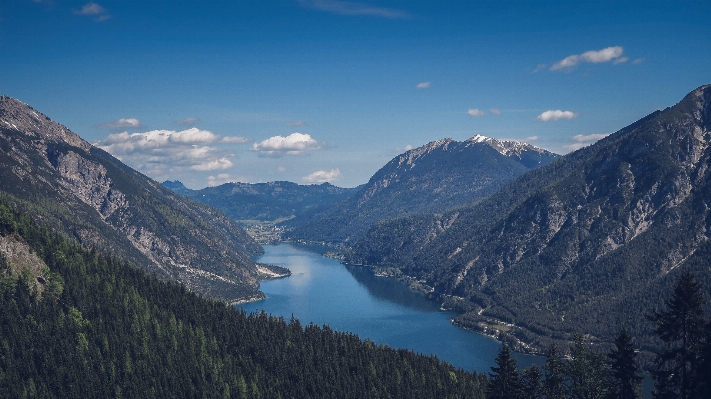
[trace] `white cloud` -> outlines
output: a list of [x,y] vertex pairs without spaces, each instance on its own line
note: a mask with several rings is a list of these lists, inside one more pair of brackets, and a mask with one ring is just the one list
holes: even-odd
[[150,176],[158,179],[170,177],[178,173],[190,170],[197,171],[224,170],[234,166],[229,158],[233,155],[208,145],[216,141],[221,137],[211,132],[194,128],[181,131],[161,130],[130,134],[126,132],[112,134],[93,145],[108,152],[129,165]]
[[231,179],[230,175],[226,173],[222,173],[215,176],[212,175],[208,176],[208,186],[217,186],[226,183],[232,182],[235,180]]
[[236,136],[226,136],[222,138],[221,142],[227,144],[243,144],[251,142],[253,140],[250,138],[248,138]]
[[595,50],[586,51],[585,53],[577,55],[571,55],[556,63],[550,68],[551,71],[564,70],[569,70],[583,62],[594,63],[603,63],[615,60],[615,65],[627,61],[627,57],[622,57],[624,50],[622,46],[614,46],[595,51]]
[[111,134],[105,139],[99,142],[97,146],[113,154],[112,150],[119,153],[129,153],[134,151],[158,149],[172,147],[181,147],[184,145],[208,144],[218,139],[218,136],[209,131],[200,130],[196,128],[191,128],[183,131],[157,130],[141,133],[136,133],[130,134],[126,132]]
[[234,165],[232,162],[226,158],[220,158],[220,159],[204,162],[206,163],[197,164],[190,167],[190,169],[199,171],[222,170],[230,168]]
[[484,116],[486,113],[486,112],[481,110],[472,108],[467,111],[467,114],[474,117]]
[[567,68],[570,68],[577,65],[580,61],[580,56],[578,55],[571,55],[560,61],[554,64],[550,69],[552,71],[559,70]]
[[105,13],[106,11],[105,9],[96,3],[91,2],[83,6],[81,10],[80,10],[73,12],[78,15],[96,15]]
[[503,112],[501,110],[496,108],[492,108],[491,110],[490,108],[490,113],[491,113],[495,115],[499,115]]
[[307,124],[303,121],[299,120],[300,121],[296,121],[288,123],[287,126],[295,127],[304,126]]
[[547,68],[547,64],[538,64],[534,70],[533,69],[533,73],[536,73],[546,68]]
[[250,151],[257,151],[261,157],[281,157],[285,155],[302,155],[308,152],[320,150],[326,148],[326,143],[319,142],[315,140],[308,134],[303,134],[297,132],[285,137],[281,136],[274,136],[259,143],[254,143]]
[[570,151],[574,151],[592,144],[597,141],[606,137],[610,134],[608,133],[604,134],[579,135],[571,137],[572,144],[567,145],[563,146]]
[[203,121],[196,117],[190,117],[188,118],[183,119],[173,122],[177,125],[182,126],[193,126]]
[[139,120],[135,118],[123,118],[112,122],[108,122],[101,124],[95,125],[95,127],[102,129],[117,130],[131,128],[141,128],[142,126]]
[[586,61],[592,63],[601,63],[608,62],[619,57],[621,57],[624,51],[621,46],[616,46],[610,47],[600,50],[596,51],[591,50],[586,52],[581,55],[581,58]]
[[578,118],[579,114],[570,111],[552,110],[548,110],[539,115],[536,119],[543,122],[554,121],[562,119],[571,119]]
[[629,58],[627,57],[622,57],[615,59],[613,62],[614,65],[617,65],[629,61]]
[[367,5],[362,3],[336,0],[299,0],[299,4],[305,8],[309,8],[341,15],[364,15],[395,19],[411,18],[407,12],[394,9]]
[[335,181],[339,179],[341,175],[339,169],[332,169],[329,171],[319,170],[301,178],[306,182],[311,183],[322,183]]
[[191,128],[180,132],[172,131],[154,131],[149,133],[157,132],[167,137],[171,142],[189,144],[203,144],[212,143],[220,137],[209,131],[196,128]]
[[429,82],[422,82],[416,85],[416,88],[421,89],[423,89],[430,88],[431,84],[431,82],[427,81]]
[[539,136],[534,136],[536,135],[528,137],[523,141],[528,142],[538,141],[539,140]]
[[413,148],[414,147],[410,144],[407,144],[403,147],[396,147],[395,150],[397,153],[401,153],[412,150]]
[[74,11],[75,16],[76,15],[95,16],[94,20],[99,22],[104,21],[112,17],[109,15],[107,10],[98,4],[93,2],[91,2],[86,4],[79,10]]

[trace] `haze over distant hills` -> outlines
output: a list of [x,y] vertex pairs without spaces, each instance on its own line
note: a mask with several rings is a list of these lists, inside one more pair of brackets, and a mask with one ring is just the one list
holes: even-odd
[[195,291],[232,301],[264,296],[258,289],[259,270],[250,256],[262,252],[262,248],[233,221],[217,210],[181,197],[154,181],[128,167],[106,152],[91,145],[72,132],[20,101],[4,96],[0,100],[0,195],[8,202],[32,215],[39,223],[65,233],[87,246],[115,254],[163,278],[182,282]]
[[336,243],[344,242],[352,243],[364,234],[372,225],[381,220],[427,212],[440,212],[453,207],[474,202],[491,194],[508,182],[528,171],[539,167],[557,159],[558,155],[531,145],[514,141],[503,141],[478,135],[463,142],[458,142],[449,138],[435,141],[395,157],[354,194],[341,202],[310,217],[298,217],[283,224],[295,228],[286,234],[289,238]]
[[192,199],[218,208],[234,220],[249,220],[272,221],[308,215],[319,211],[334,204],[356,192],[358,188],[342,188],[334,186],[329,183],[306,185],[299,185],[295,183],[283,181],[264,183],[226,183],[218,186],[195,190],[188,189],[180,181],[163,181],[163,185],[180,194]]
[[591,338],[610,342],[622,327],[627,327],[645,348],[656,347],[646,315],[661,307],[682,270],[692,270],[708,288],[711,284],[711,85],[698,88],[673,107],[653,113],[589,147],[571,153],[550,164],[524,174],[483,201],[439,214],[418,215],[377,223],[353,248],[345,260],[350,263],[375,265],[394,268],[431,288],[433,296],[465,314],[456,319],[457,324],[479,330],[497,328],[496,319],[510,324],[497,326],[512,340],[520,340],[541,349],[550,337],[568,340],[573,332],[585,332]]

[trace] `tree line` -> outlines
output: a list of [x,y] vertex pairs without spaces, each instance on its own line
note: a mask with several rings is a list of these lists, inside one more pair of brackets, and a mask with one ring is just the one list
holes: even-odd
[[[635,399],[641,397],[641,385],[643,378],[638,372],[637,352],[631,334],[623,328],[615,340],[614,347],[607,355],[590,349],[581,334],[575,335],[570,351],[564,356],[555,345],[551,345],[547,353],[546,363],[539,368],[536,364],[520,372],[508,346],[504,343],[495,360],[497,366],[492,366],[487,387],[487,399]],[[654,324],[654,333],[663,342],[662,349],[656,353],[654,364],[650,372],[655,381],[654,399],[711,399],[711,321],[704,318],[704,298],[702,286],[691,272],[684,271],[669,299],[665,301],[666,309],[647,315],[647,319]]]
[[296,319],[286,320],[263,313],[248,314],[222,302],[206,299],[186,289],[183,285],[160,280],[115,257],[82,247],[74,241],[35,224],[32,218],[0,202],[0,236],[25,244],[47,266],[42,275],[13,271],[10,257],[0,256],[0,398],[123,398],[389,398],[410,397],[433,398],[485,398],[486,376],[458,369],[432,356],[420,355],[408,350],[398,350],[361,339],[354,334],[334,331],[327,326],[303,325]]
[[[11,237],[25,245],[47,265],[40,276],[11,272],[8,259],[0,253],[0,397],[32,398],[87,397],[158,397],[311,398],[323,397],[414,398],[606,398],[640,398],[640,377],[634,340],[627,330],[620,331],[613,350],[606,354],[593,350],[582,335],[576,335],[570,350],[565,353],[554,345],[549,348],[545,365],[519,370],[508,346],[504,344],[489,375],[460,370],[432,356],[425,356],[365,341],[353,334],[334,331],[327,326],[306,325],[265,314],[249,314],[223,303],[203,298],[179,284],[162,281],[117,258],[81,246],[74,241],[36,224],[31,217],[0,202],[0,236]],[[647,316],[662,344],[651,372],[655,380],[655,398],[711,398],[711,322],[705,319],[703,287],[690,272],[684,272],[662,311]]]

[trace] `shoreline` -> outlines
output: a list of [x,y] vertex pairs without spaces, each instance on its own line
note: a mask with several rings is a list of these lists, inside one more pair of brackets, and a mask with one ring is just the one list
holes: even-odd
[[[540,340],[544,341],[553,340],[565,346],[571,345],[572,341],[537,335],[522,327],[488,316],[482,315],[482,309],[477,313],[482,319],[473,325],[461,321],[459,317],[468,313],[459,311],[451,306],[447,306],[446,298],[451,297],[437,292],[424,281],[405,274],[400,269],[393,267],[386,267],[364,264],[353,264],[344,262],[344,255],[340,252],[343,248],[336,245],[319,242],[310,242],[303,240],[283,240],[269,245],[289,244],[297,246],[308,246],[313,245],[332,249],[331,251],[319,252],[322,256],[338,260],[343,265],[359,267],[371,269],[376,276],[384,278],[394,278],[408,287],[411,291],[422,294],[430,301],[439,305],[441,311],[450,311],[458,316],[449,319],[451,324],[458,328],[485,336],[494,339],[500,343],[507,342],[513,351],[524,355],[545,356],[547,349],[541,342],[522,340],[520,336],[511,332],[512,329],[519,329],[534,335]],[[246,300],[239,303],[256,302],[265,298]],[[280,276],[272,278],[282,278],[288,276]]]
[[276,266],[257,263],[256,265],[256,269],[259,276],[258,278],[260,281],[264,281],[281,278],[288,277],[292,274],[290,270],[286,268],[282,268]]
[[235,306],[247,303],[258,302],[267,298],[265,294],[260,291],[260,295],[255,296],[246,298],[242,298],[230,301],[227,302],[229,306]]
[[[540,348],[535,343],[523,341],[518,337],[495,327],[499,325],[522,328],[486,315],[482,322],[477,324],[478,328],[466,325],[457,320],[458,316],[450,319],[450,323],[459,328],[492,338],[501,343],[508,340],[512,350],[521,354],[536,356],[545,356],[545,348]],[[341,264],[351,266],[362,267],[371,269],[377,277],[394,278],[399,281],[408,286],[411,291],[423,294],[429,300],[439,305],[441,311],[447,311],[452,312],[460,316],[467,313],[461,313],[450,307],[445,306],[445,301],[442,300],[443,294],[435,292],[433,287],[428,286],[422,281],[414,277],[405,274],[399,269],[391,267],[385,267],[363,264],[352,264],[341,261]],[[569,341],[558,340],[562,342],[570,343]],[[481,316],[481,309],[479,313]]]

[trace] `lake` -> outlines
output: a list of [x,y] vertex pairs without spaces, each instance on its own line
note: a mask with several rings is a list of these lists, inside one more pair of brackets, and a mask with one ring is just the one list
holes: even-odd
[[[279,245],[264,245],[265,254],[257,257],[256,261],[290,268],[293,274],[289,277],[262,282],[261,289],[267,296],[266,300],[238,305],[247,312],[260,312],[264,310],[271,315],[281,315],[287,320],[294,316],[304,325],[311,323],[319,325],[327,324],[335,330],[354,333],[363,339],[367,339],[396,348],[407,348],[419,353],[436,356],[440,359],[466,370],[488,373],[501,346],[499,342],[490,337],[456,327],[449,322],[457,314],[439,310],[439,306],[422,295],[409,290],[407,286],[393,278],[375,276],[371,268],[343,265],[338,260],[323,257],[324,248],[283,243]],[[542,364],[545,358],[515,353],[520,366],[526,367],[534,363]]]

